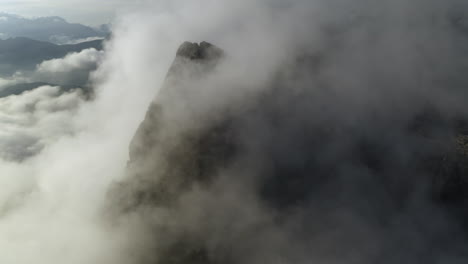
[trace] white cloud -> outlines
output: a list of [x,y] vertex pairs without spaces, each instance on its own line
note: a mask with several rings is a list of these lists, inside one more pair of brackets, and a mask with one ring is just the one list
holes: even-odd
[[[149,40],[147,34],[128,39],[124,36],[115,40],[96,76],[96,101],[84,102],[77,92],[60,95],[55,87],[44,87],[16,96],[10,96],[0,100],[0,148],[10,150],[3,154],[13,158],[42,149],[40,153],[19,164],[0,158],[0,184],[5,187],[0,190],[0,264],[53,264],[58,263],[77,264],[88,263],[92,264],[129,263],[127,257],[120,245],[127,238],[121,233],[114,233],[101,226],[98,213],[111,182],[122,176],[128,155],[128,145],[152,98],[156,88],[163,78],[173,54],[163,54],[166,60],[154,61],[149,44],[142,51],[140,45]],[[50,80],[68,78],[72,72],[88,69],[104,56],[100,51],[86,50],[63,58],[44,62],[38,66],[36,76]]]
[[18,76],[14,76],[11,78],[0,78],[0,91],[4,88],[11,85],[15,84],[23,80],[22,77]]
[[45,61],[37,65],[35,72],[25,74],[17,73],[15,78],[25,78],[32,82],[41,82],[65,85],[83,85],[87,84],[91,72],[93,72],[101,62],[104,56],[104,51],[99,51],[93,48],[71,53],[62,58],[54,59]]
[[19,95],[8,96],[0,99],[0,158],[11,160],[22,160],[36,154],[44,147],[52,143],[60,137],[74,132],[73,121],[72,121],[78,107],[83,101],[80,90],[62,94],[59,87],[43,86]]
[[[63,92],[63,88],[56,86],[42,86],[18,95],[8,96],[0,99],[0,159],[20,161],[37,154],[45,147],[65,135],[72,135],[75,131],[73,118],[79,107],[84,101],[84,96],[82,90],[78,88],[69,92]],[[10,79],[0,79],[0,90],[23,83],[34,82],[40,82],[81,86],[87,84],[91,73],[103,59],[104,52],[93,49],[88,49],[80,52],[71,53],[63,58],[48,60],[38,65],[36,71],[32,73],[24,73],[18,72]]]
[[43,62],[37,66],[37,71],[40,73],[51,73],[69,72],[78,69],[94,67],[101,59],[104,51],[98,51],[92,48],[80,52],[68,54],[66,57],[58,59],[54,59]]
[[79,39],[73,39],[67,36],[52,36],[50,39],[52,42],[62,44],[60,45],[73,44],[79,44],[79,43],[92,41],[99,40],[104,40],[104,38],[102,37],[91,37]]

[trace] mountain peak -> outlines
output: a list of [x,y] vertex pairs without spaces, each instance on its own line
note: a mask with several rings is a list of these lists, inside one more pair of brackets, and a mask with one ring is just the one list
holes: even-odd
[[178,57],[182,57],[187,58],[191,60],[196,60],[215,59],[221,57],[223,53],[221,49],[214,45],[210,43],[204,41],[199,44],[186,41],[178,48],[176,55]]

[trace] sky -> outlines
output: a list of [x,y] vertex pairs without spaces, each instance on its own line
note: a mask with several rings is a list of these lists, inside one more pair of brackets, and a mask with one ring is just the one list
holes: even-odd
[[97,1],[89,0],[0,0],[0,11],[8,13],[16,14],[28,17],[59,16],[64,18],[70,22],[80,23],[87,25],[96,26],[102,24],[109,23],[113,18],[117,14],[123,10],[128,10],[137,6],[143,0],[101,0]]

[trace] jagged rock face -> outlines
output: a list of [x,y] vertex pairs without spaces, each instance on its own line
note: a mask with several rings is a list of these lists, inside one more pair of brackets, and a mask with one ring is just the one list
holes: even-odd
[[[118,190],[126,194],[122,199],[121,204],[128,204],[128,209],[142,205],[168,205],[178,196],[181,190],[189,188],[193,182],[200,181],[209,174],[205,172],[212,162],[205,161],[204,157],[209,155],[209,158],[217,157],[220,150],[207,146],[223,146],[223,138],[217,138],[216,131],[206,139],[203,135],[208,128],[201,127],[197,128],[186,124],[189,120],[184,115],[177,118],[177,114],[171,113],[171,109],[184,112],[189,109],[173,109],[178,106],[183,108],[190,106],[189,98],[185,98],[184,89],[190,89],[190,83],[210,72],[223,56],[222,50],[206,42],[200,44],[185,42],[179,48],[175,59],[171,67],[161,90],[155,101],[151,103],[144,120],[138,129],[130,145],[130,159],[128,163],[128,169],[130,176],[128,181],[124,183],[123,190]],[[172,165],[177,162],[177,166]]]
[[[199,44],[186,42],[179,47],[175,60],[169,70],[164,84],[155,100],[151,103],[144,120],[138,129],[130,145],[130,159],[127,166],[128,178],[114,186],[110,193],[114,213],[131,213],[144,208],[176,208],[179,198],[196,184],[208,184],[215,169],[222,166],[227,162],[229,154],[233,151],[229,139],[229,132],[227,127],[222,124],[198,124],[199,120],[190,120],[193,116],[184,113],[190,113],[191,99],[185,95],[186,89],[192,89],[191,84],[201,78],[206,77],[223,58],[223,51],[215,46],[205,42]],[[211,263],[204,248],[190,235],[182,235],[166,225],[151,224],[151,228],[154,233],[169,237],[168,241],[152,248],[152,253],[142,257],[141,263],[154,263],[155,261],[163,263]]]
[[[453,116],[445,116],[432,107],[416,106],[416,110],[398,116],[387,109],[361,113],[335,111],[342,99],[331,93],[323,92],[327,87],[318,85],[312,90],[310,79],[319,77],[323,60],[320,56],[302,53],[288,63],[286,68],[280,68],[269,83],[240,107],[227,107],[211,112],[201,112],[195,89],[216,73],[217,66],[223,63],[223,50],[204,42],[200,44],[185,42],[179,49],[160,93],[150,107],[131,144],[127,178],[114,187],[110,196],[118,215],[143,214],[142,226],[146,235],[141,238],[148,247],[139,257],[138,263],[196,264],[201,263],[265,263],[274,261],[297,263],[312,252],[321,259],[330,262],[358,255],[365,261],[381,263],[396,263],[401,260],[435,263],[429,250],[446,242],[444,254],[462,254],[458,247],[467,235],[465,230],[458,228],[464,220],[463,209],[466,205],[468,162],[466,136]],[[415,244],[410,250],[395,250],[407,240]],[[432,210],[438,218],[432,222],[425,221],[426,213]],[[427,231],[422,235],[410,233],[419,228]],[[448,221],[444,217],[452,213],[458,218]],[[353,118],[363,123],[347,122]]]
[[222,50],[215,46],[207,42],[201,42],[200,44],[188,42],[184,42],[179,48],[175,56],[181,58],[186,58],[192,60],[202,60],[206,62],[204,63],[211,61],[219,59],[222,55]]

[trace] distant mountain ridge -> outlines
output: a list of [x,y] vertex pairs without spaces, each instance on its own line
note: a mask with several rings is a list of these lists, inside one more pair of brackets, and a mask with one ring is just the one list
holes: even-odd
[[76,23],[69,23],[64,19],[57,16],[33,18],[27,18],[17,15],[0,12],[0,38],[4,39],[18,37],[25,37],[41,41],[51,42],[57,44],[63,44],[76,42],[82,39],[97,38],[104,38],[109,35],[108,27],[104,25],[98,28],[94,28]]
[[50,43],[21,37],[2,40],[0,40],[0,76],[8,76],[18,71],[29,71],[35,69],[36,65],[46,60],[57,58],[61,58],[71,52],[79,52],[86,49],[93,48],[101,51],[103,47],[103,40],[96,40],[70,45],[58,45]]

